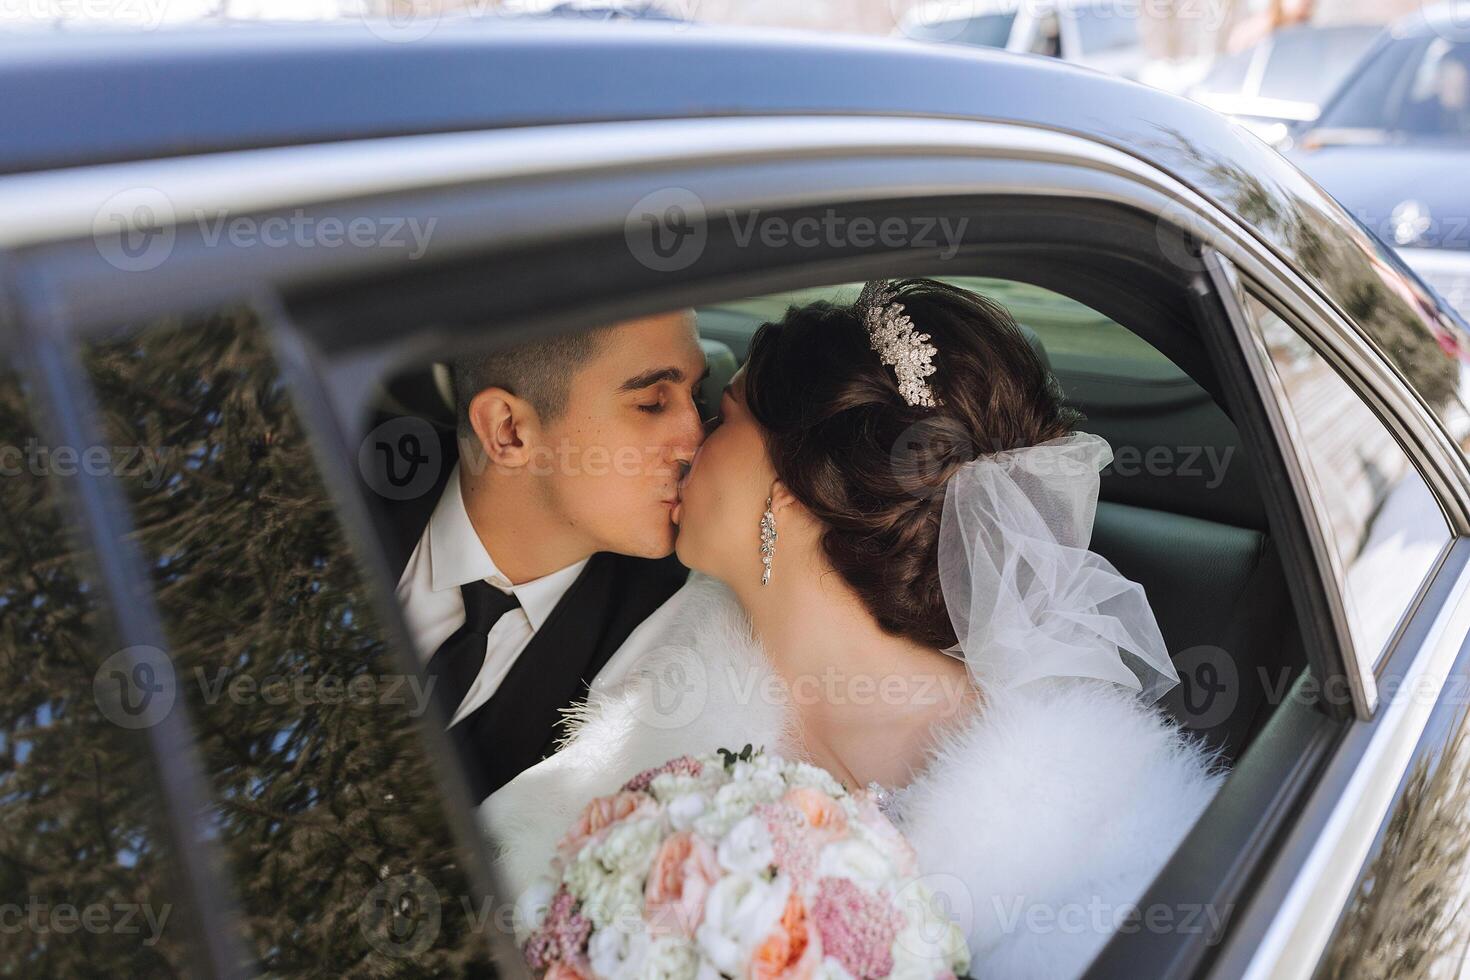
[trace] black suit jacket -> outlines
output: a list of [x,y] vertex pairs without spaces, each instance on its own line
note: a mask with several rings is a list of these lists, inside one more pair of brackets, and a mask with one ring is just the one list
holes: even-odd
[[[563,710],[586,697],[591,682],[632,631],[683,584],[689,572],[673,557],[652,560],[601,552],[592,557],[545,622],[518,657],[490,700],[450,729],[473,800],[478,803],[523,770],[555,751],[562,734]],[[453,466],[446,466],[432,491],[418,498],[390,505],[389,538],[395,560],[395,582],[399,579],[448,481]]]

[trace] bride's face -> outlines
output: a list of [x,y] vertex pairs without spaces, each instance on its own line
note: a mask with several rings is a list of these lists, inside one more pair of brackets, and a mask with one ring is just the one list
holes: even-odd
[[682,564],[731,583],[760,580],[761,566],[759,551],[759,523],[775,476],[759,426],[745,404],[745,370],[740,369],[722,395],[717,423],[699,450],[683,486],[681,503],[674,513],[679,528],[675,549]]

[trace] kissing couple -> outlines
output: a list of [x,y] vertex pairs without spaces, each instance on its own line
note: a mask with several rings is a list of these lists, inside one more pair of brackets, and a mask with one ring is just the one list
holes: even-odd
[[[432,674],[450,679],[445,710],[510,899],[533,897],[563,834],[590,802],[672,758],[749,744],[823,769],[846,788],[867,791],[910,844],[922,874],[944,879],[975,977],[1073,977],[1084,971],[1208,804],[1225,776],[1216,757],[1153,705],[1178,679],[1142,588],[1088,548],[1107,442],[1078,430],[1041,358],[1002,306],[934,279],[869,282],[855,302],[795,306],[754,334],[746,361],[720,395],[718,417],[701,426],[694,399],[705,365],[688,311],[607,326],[550,351],[532,346],[453,366],[463,456],[411,557],[399,590]],[[561,467],[529,474],[526,461],[558,439],[612,451],[635,445],[643,465],[607,474]]]

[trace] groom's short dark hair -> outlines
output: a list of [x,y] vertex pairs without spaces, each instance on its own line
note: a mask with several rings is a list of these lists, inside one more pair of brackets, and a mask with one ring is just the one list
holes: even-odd
[[555,421],[566,410],[572,381],[577,371],[597,354],[608,327],[599,328],[525,343],[506,348],[469,352],[450,359],[449,366],[459,434],[462,439],[473,434],[469,419],[469,405],[476,395],[490,387],[500,387],[529,402],[545,422]]

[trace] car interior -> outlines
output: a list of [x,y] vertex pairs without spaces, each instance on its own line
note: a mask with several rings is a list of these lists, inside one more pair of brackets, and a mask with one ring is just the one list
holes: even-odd
[[[1145,589],[1183,681],[1161,702],[1185,727],[1197,732],[1229,763],[1239,758],[1269,719],[1271,706],[1306,667],[1303,645],[1249,454],[1243,450],[1238,429],[1211,393],[1152,342],[1093,308],[1052,289],[1010,277],[947,277],[950,282],[1005,304],[1051,370],[1068,404],[1082,414],[1081,428],[1105,437],[1113,447],[1115,462],[1103,472],[1092,547]],[[711,416],[720,391],[744,360],[751,337],[762,323],[779,318],[787,307],[822,298],[851,302],[861,284],[852,283],[769,294],[697,307],[697,321],[710,372],[701,392],[702,409]],[[455,454],[453,410],[447,368],[439,363],[398,374],[382,388],[372,424],[407,415],[431,422],[449,459]],[[382,517],[398,559],[405,559],[427,514],[399,512]],[[1228,712],[1203,711],[1200,699],[1230,683],[1238,685],[1240,695]],[[424,499],[437,500],[438,487]]]

